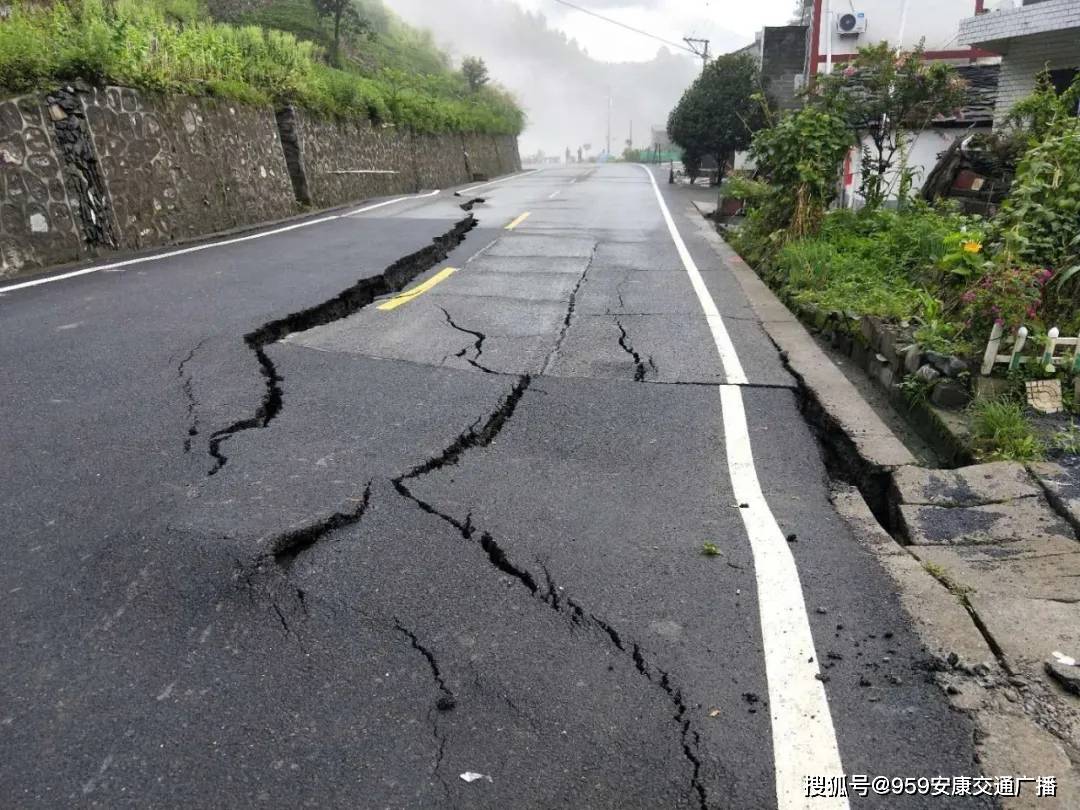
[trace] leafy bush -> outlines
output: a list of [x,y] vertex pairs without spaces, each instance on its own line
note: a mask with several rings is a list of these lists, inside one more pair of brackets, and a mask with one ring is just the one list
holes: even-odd
[[1007,255],[1013,260],[1059,268],[1077,256],[1076,236],[1080,231],[1080,119],[1064,122],[1028,151],[1020,162],[1010,194],[1002,207],[998,228]]
[[870,146],[863,146],[861,190],[867,205],[872,208],[880,206],[893,190],[887,176],[897,168],[901,187],[899,198],[905,200],[913,178],[906,166],[906,147],[903,130],[918,130],[927,126],[936,116],[949,113],[962,105],[964,83],[949,64],[924,59],[921,45],[914,50],[899,53],[885,41],[860,49],[854,60],[843,69],[820,77],[811,92],[811,101],[847,121],[854,131],[867,138]]
[[673,142],[684,150],[684,164],[688,155],[694,162],[711,155],[722,169],[735,152],[749,147],[752,133],[762,125],[761,105],[755,100],[755,93],[760,84],[759,68],[753,59],[744,54],[735,53],[721,56],[712,61],[686,91],[670,114],[667,123],[667,130]]
[[775,126],[760,131],[754,135],[751,151],[761,177],[774,187],[774,193],[761,202],[767,218],[766,225],[773,230],[788,229],[793,237],[801,237],[816,231],[825,210],[836,197],[839,166],[854,141],[854,134],[843,119],[827,111],[807,107],[781,118]]
[[319,45],[277,29],[214,23],[196,15],[200,6],[192,0],[71,0],[46,6],[14,6],[11,17],[0,26],[0,89],[16,92],[45,88],[76,77],[166,92],[219,95],[247,102],[295,103],[324,114],[346,117],[365,117],[427,131],[469,131],[515,135],[523,128],[524,115],[507,93],[490,85],[470,94],[462,77],[401,72],[393,84],[382,75],[368,76],[327,66]]

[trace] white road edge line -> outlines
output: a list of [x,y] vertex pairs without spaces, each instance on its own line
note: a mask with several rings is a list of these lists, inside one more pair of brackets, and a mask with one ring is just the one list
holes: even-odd
[[454,193],[458,196],[468,194],[485,187],[521,178],[544,171],[544,169],[536,169],[518,173],[507,177],[501,178],[462,190]]
[[664,219],[706,318],[722,363],[726,383],[732,385],[745,385],[748,381],[721,316],[683,239],[678,231],[653,175],[644,165],[636,164],[647,173],[651,182]]
[[748,383],[718,311],[673,220],[651,170],[640,166],[648,175],[663,217],[703,308],[719,352],[727,382],[719,386],[728,469],[735,498],[746,529],[753,556],[768,690],[778,810],[849,810],[847,797],[808,798],[805,783],[806,776],[841,776],[844,772],[824,686],[818,678],[820,671],[797,567],[790,549],[762,492],[754,461],[740,385]]
[[188,254],[258,239],[360,214],[383,207],[402,202],[429,198],[438,194],[441,190],[436,190],[427,193],[400,197],[366,206],[344,213],[326,216],[244,236],[206,243],[153,255],[99,265],[57,275],[40,278],[0,288],[0,294],[60,281],[79,276],[100,272],[118,272],[128,267],[140,264],[153,262]]

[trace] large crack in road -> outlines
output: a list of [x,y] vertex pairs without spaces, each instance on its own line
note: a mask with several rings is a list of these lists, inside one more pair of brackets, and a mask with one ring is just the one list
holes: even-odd
[[445,233],[434,238],[431,244],[394,262],[379,275],[363,278],[331,299],[268,322],[245,335],[244,342],[255,353],[266,391],[253,414],[214,432],[210,437],[208,451],[214,462],[207,475],[215,475],[229,462],[221,446],[235,434],[248,430],[265,428],[278,416],[284,405],[282,385],[283,380],[264,348],[290,335],[334,322],[354,314],[380,297],[400,291],[415,278],[445,259],[451,251],[461,243],[476,224],[474,216],[470,213]]
[[476,339],[473,345],[474,354],[472,358],[466,357],[469,348],[463,349],[456,353],[456,357],[463,358],[472,366],[483,373],[492,374],[499,373],[481,364],[479,360],[483,352],[483,345],[487,337],[484,333],[464,327],[456,323],[446,308],[440,306],[448,325],[455,330],[471,336]]
[[[448,523],[465,540],[480,547],[490,565],[526,589],[533,598],[565,619],[570,626],[586,629],[624,656],[645,681],[662,692],[665,701],[671,704],[683,754],[690,770],[688,794],[702,810],[708,810],[707,792],[703,780],[699,733],[693,728],[683,693],[666,671],[650,660],[644,648],[564,592],[544,565],[543,584],[531,570],[515,561],[491,533],[474,526],[471,511],[462,521],[415,495],[406,483],[457,464],[470,449],[489,447],[508,423],[534,379],[523,373],[486,419],[480,417],[437,454],[390,481],[399,495],[420,509]],[[377,298],[404,288],[412,279],[444,259],[476,224],[471,213],[429,246],[394,263],[378,276],[365,278],[328,301],[269,322],[245,336],[244,341],[255,354],[267,389],[256,413],[212,434],[208,451],[216,463],[209,476],[218,473],[229,461],[220,446],[238,432],[266,427],[283,408],[282,379],[264,348],[294,333],[321,326],[354,314]],[[369,480],[353,509],[343,510],[270,538],[255,567],[272,559],[280,576],[289,577],[289,570],[299,557],[332,533],[359,523],[370,505],[372,484]],[[440,695],[428,715],[438,750],[433,771],[449,801],[451,789],[440,771],[447,743],[436,714],[452,710],[457,702],[445,682],[433,652],[421,643],[416,634],[394,617],[393,625],[425,659]],[[558,338],[541,367],[548,368],[557,354],[572,322],[577,295],[595,256],[595,248],[571,293]],[[478,363],[486,335],[457,325],[446,309],[442,310],[450,327],[476,338],[470,363],[482,372],[495,373]],[[272,606],[287,636],[294,633],[275,600]],[[642,362],[635,356],[636,380],[645,376]]]
[[464,454],[472,448],[489,446],[497,437],[512,416],[531,382],[531,377],[524,374],[479,429],[473,424],[441,452],[391,482],[399,494],[425,512],[441,519],[456,530],[464,540],[479,545],[490,565],[529,591],[530,595],[575,626],[593,630],[598,638],[606,638],[619,653],[630,659],[636,671],[650,683],[662,691],[675,710],[673,718],[678,725],[682,750],[691,768],[690,790],[702,810],[708,809],[707,792],[701,778],[700,735],[692,727],[682,690],[673,684],[669,673],[648,661],[644,648],[636,641],[629,641],[610,623],[588,610],[558,586],[550,572],[542,566],[545,586],[541,587],[537,576],[526,567],[515,561],[491,533],[479,529],[474,525],[471,512],[460,520],[413,493],[406,483],[459,462]]
[[196,353],[201,349],[209,338],[203,338],[197,343],[177,366],[177,374],[186,404],[186,413],[189,425],[182,446],[185,454],[191,452],[193,440],[200,433],[200,421],[198,411],[199,404],[194,392],[194,384],[192,376],[187,370],[187,365],[192,362]]

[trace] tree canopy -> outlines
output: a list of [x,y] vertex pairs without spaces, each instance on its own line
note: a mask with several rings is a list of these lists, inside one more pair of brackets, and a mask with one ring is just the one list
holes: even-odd
[[463,59],[461,70],[471,90],[475,92],[487,84],[489,80],[489,75],[487,66],[482,58],[469,56]]
[[753,133],[764,124],[759,70],[754,60],[747,54],[728,54],[717,58],[706,67],[702,74],[686,91],[668,118],[668,132],[673,142],[681,147],[693,163],[705,156],[713,156],[720,167],[737,151],[745,150],[750,144]]
[[352,0],[311,0],[315,10],[320,17],[329,17],[332,21],[332,39],[330,53],[330,62],[336,66],[340,65],[340,50],[341,40],[343,29],[355,32],[362,31],[367,27],[366,19],[361,15]]

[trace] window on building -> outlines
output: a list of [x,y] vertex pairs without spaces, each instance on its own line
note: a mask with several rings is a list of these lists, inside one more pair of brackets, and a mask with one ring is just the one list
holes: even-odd
[[[1080,68],[1073,67],[1054,70],[1049,71],[1050,78],[1055,90],[1059,95],[1065,92],[1072,84],[1080,71]],[[1073,115],[1080,115],[1080,104],[1078,104],[1078,108],[1073,110]]]

